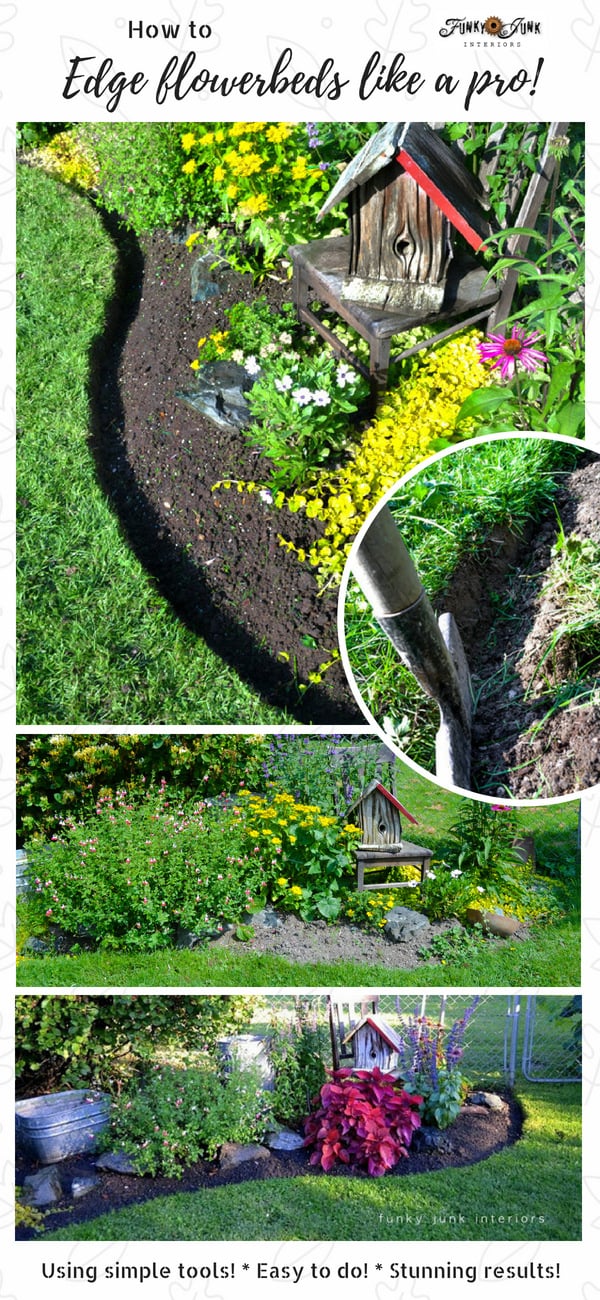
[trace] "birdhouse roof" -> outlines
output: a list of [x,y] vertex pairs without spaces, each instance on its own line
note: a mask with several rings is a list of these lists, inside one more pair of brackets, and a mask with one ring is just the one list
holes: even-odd
[[348,810],[347,816],[350,817],[352,813],[376,791],[383,795],[408,821],[415,825],[418,824],[417,820],[381,782],[375,779],[370,784],[360,797],[354,803]]
[[318,215],[319,220],[353,190],[371,179],[394,158],[411,175],[475,250],[491,235],[491,227],[483,205],[485,201],[484,190],[478,178],[468,170],[459,153],[449,148],[437,133],[425,123],[388,123],[369,140],[344,170]]
[[377,1014],[371,1013],[363,1016],[350,1031],[343,1040],[344,1044],[348,1044],[360,1029],[368,1025],[377,1032],[391,1049],[397,1052],[401,1051],[403,1045],[396,1032]]

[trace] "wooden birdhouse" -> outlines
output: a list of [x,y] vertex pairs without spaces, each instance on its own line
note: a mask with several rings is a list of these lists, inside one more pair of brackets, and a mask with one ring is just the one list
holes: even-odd
[[363,1016],[345,1037],[343,1046],[352,1045],[355,1068],[371,1070],[377,1067],[384,1072],[389,1072],[395,1069],[397,1065],[398,1054],[402,1049],[402,1044],[396,1032],[378,1014],[372,1013]]
[[[419,866],[421,870],[421,881],[425,879],[433,851],[403,840],[401,816],[416,825],[416,819],[380,781],[374,780],[356,802],[348,809],[347,817],[350,822],[361,827],[362,839],[356,850],[358,872],[357,889],[381,889],[381,883],[365,884],[364,875],[365,869],[380,873],[383,868],[399,864],[407,864]],[[406,881],[387,881],[388,886],[400,887],[406,885]]]
[[405,308],[427,312],[440,310],[446,296],[447,275],[453,254],[453,233],[457,229],[476,251],[492,232],[483,204],[484,191],[479,179],[468,170],[459,154],[450,149],[427,123],[388,123],[368,141],[343,172],[319,214],[319,220],[343,199],[348,197],[350,233],[347,268],[341,289],[341,298],[388,309]]

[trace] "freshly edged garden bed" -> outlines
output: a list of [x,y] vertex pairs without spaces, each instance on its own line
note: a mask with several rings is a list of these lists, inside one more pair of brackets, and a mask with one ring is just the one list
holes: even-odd
[[[366,1171],[341,1165],[329,1173],[309,1164],[310,1152],[305,1148],[287,1152],[270,1150],[268,1156],[251,1159],[222,1170],[219,1160],[198,1162],[186,1168],[180,1178],[169,1178],[161,1175],[140,1177],[97,1169],[94,1156],[74,1157],[60,1163],[59,1172],[66,1194],[53,1209],[44,1213],[44,1235],[63,1229],[66,1213],[69,1225],[85,1224],[88,1232],[93,1233],[93,1221],[99,1216],[158,1198],[252,1182],[262,1183],[274,1179],[295,1179],[347,1178],[373,1182]],[[491,1110],[483,1104],[465,1104],[443,1142],[433,1149],[410,1150],[408,1157],[401,1159],[388,1176],[392,1179],[424,1174],[433,1174],[447,1169],[475,1165],[518,1141],[522,1134],[523,1116],[520,1102],[509,1093],[503,1092],[503,1108]],[[33,1161],[18,1157],[16,1167],[16,1183],[21,1186],[23,1178],[40,1168]],[[98,1178],[95,1185],[79,1199],[74,1200],[68,1191],[74,1182]],[[19,1239],[32,1239],[37,1235],[28,1228],[18,1233]],[[290,1190],[291,1198],[295,1195],[292,1184]],[[259,1199],[263,1188],[257,1187]]]

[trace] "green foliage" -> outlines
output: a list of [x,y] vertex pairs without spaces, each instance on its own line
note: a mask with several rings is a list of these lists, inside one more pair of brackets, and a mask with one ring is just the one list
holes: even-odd
[[372,736],[324,735],[299,736],[281,733],[270,736],[264,760],[266,778],[278,787],[291,793],[299,803],[317,803],[325,814],[344,814],[374,778],[379,746]]
[[192,185],[190,177],[181,170],[179,147],[180,134],[185,124],[166,122],[143,123],[137,122],[79,123],[74,131],[84,144],[93,151],[98,170],[99,203],[109,212],[116,212],[139,235],[201,217],[209,222],[217,218],[219,208],[207,179],[205,183],[201,180]]
[[118,1092],[124,1081],[135,1076],[162,1044],[213,1050],[217,1038],[236,1029],[248,1020],[250,1000],[239,997],[208,997],[148,996],[93,997],[80,995],[50,996],[23,996],[16,998],[15,1021],[16,1058],[15,1070],[18,1096],[37,1095],[60,1088],[94,1086]]
[[16,139],[17,149],[35,149],[48,143],[55,135],[63,130],[66,124],[49,122],[21,122],[16,124]]
[[179,928],[203,936],[220,931],[226,922],[236,922],[265,898],[267,880],[259,854],[245,848],[245,836],[238,819],[221,806],[200,801],[185,805],[162,785],[158,794],[150,790],[142,803],[133,804],[125,791],[117,791],[115,799],[100,797],[92,820],[64,826],[60,836],[53,836],[51,849],[37,841],[28,846],[30,891],[27,897],[28,912],[55,924],[72,939],[92,942],[104,948],[147,950],[173,945]]
[[321,917],[329,921],[335,920],[340,913],[342,884],[353,868],[350,846],[359,829],[349,824],[344,825],[336,816],[323,815],[318,805],[300,803],[284,791],[269,797],[251,796],[250,792],[237,809],[247,840],[249,855],[254,847],[264,864],[265,876],[272,880],[269,891],[272,901],[296,912],[306,921]]
[[514,878],[514,867],[522,867],[522,859],[512,845],[518,833],[518,825],[514,810],[509,806],[492,805],[474,800],[465,800],[458,817],[450,828],[449,835],[454,848],[453,859],[456,863],[456,868],[469,876],[472,885],[487,887]]
[[424,960],[434,960],[442,965],[457,961],[467,963],[475,956],[480,956],[487,945],[483,932],[483,928],[479,923],[467,929],[460,926],[455,926],[440,934],[435,935],[431,943],[428,947],[421,950],[420,955]]
[[[314,236],[316,216],[332,186],[326,174],[331,168],[334,173],[350,159],[370,133],[369,124],[307,124],[250,122],[192,124],[182,133],[179,163],[183,174],[204,192],[208,184],[220,203],[220,226],[213,233],[216,246],[239,271],[252,273],[258,280],[273,270],[289,246]],[[335,225],[338,217],[330,215],[323,224],[322,233],[327,234]]]
[[30,1230],[37,1234],[39,1234],[45,1231],[44,1215],[40,1210],[23,1202],[23,1189],[19,1187],[15,1187],[15,1228]]
[[217,735],[85,735],[63,734],[51,736],[20,736],[17,742],[17,824],[19,833],[28,837],[53,834],[66,815],[77,818],[93,810],[98,797],[114,797],[117,789],[126,790],[129,798],[141,799],[151,785],[157,786],[162,780],[176,784],[179,797],[184,799],[199,792],[207,799],[237,789],[240,784],[254,786],[260,782],[265,743],[261,736]]
[[329,1060],[330,1052],[327,1030],[308,1000],[297,998],[294,1023],[286,1022],[275,1014],[271,1023],[269,1057],[274,1070],[274,1089],[272,1093],[273,1113],[280,1122],[293,1125],[300,1123],[308,1113],[313,1100],[318,1094],[325,1079],[326,1064]]
[[[251,305],[239,304],[228,310],[230,328],[199,340],[200,358],[191,363],[196,370],[203,362],[226,356],[245,368],[254,381],[246,396],[252,420],[245,434],[251,444],[259,449],[273,467],[268,482],[273,491],[279,492],[305,482],[310,472],[320,470],[329,459],[347,448],[352,421],[368,394],[368,385],[358,372],[336,358],[314,332],[306,333],[298,323],[291,303],[278,313],[271,312],[264,299]],[[283,505],[283,496],[276,504]]]
[[[458,1115],[462,1104],[464,1089],[463,1077],[460,1071],[456,1069],[452,1070],[441,1068],[437,1074],[437,1085],[429,1090],[420,1107],[421,1118],[424,1124],[432,1124],[443,1130],[448,1127],[454,1122]],[[419,1080],[415,1079],[415,1087],[420,1091]]]
[[202,1158],[213,1159],[224,1141],[249,1142],[262,1139],[270,1112],[270,1096],[262,1090],[257,1069],[250,1067],[242,1068],[234,1063],[224,1082],[214,1066],[205,1061],[182,1069],[158,1065],[141,1082],[127,1088],[113,1100],[110,1126],[100,1138],[101,1148],[125,1152],[131,1159],[138,1174],[181,1177],[184,1169]]
[[432,862],[432,868],[427,878],[425,889],[424,909],[431,922],[444,920],[451,917],[462,918],[467,908],[474,902],[476,886],[476,881],[466,872],[461,871],[458,867],[452,868],[447,862]]

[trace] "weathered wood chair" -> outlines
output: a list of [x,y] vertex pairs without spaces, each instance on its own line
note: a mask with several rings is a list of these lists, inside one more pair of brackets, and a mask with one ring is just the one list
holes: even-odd
[[[508,318],[518,276],[517,269],[508,269],[500,284],[488,279],[488,268],[466,253],[452,256],[452,234],[457,229],[476,251],[492,233],[485,209],[486,180],[493,170],[502,129],[491,137],[479,178],[472,176],[462,161],[458,150],[448,148],[428,124],[390,123],[375,134],[343,172],[318,216],[323,216],[346,196],[350,206],[350,234],[291,247],[294,301],[299,320],[312,326],[336,351],[371,380],[374,395],[386,385],[392,338],[423,324],[451,322],[433,336],[396,354],[397,360],[407,357],[469,326],[485,322],[488,328],[496,327]],[[512,177],[505,196],[506,214],[503,228],[534,227],[556,164],[550,146],[552,139],[565,133],[567,123],[551,123],[541,156],[533,173],[525,166]],[[311,307],[318,300],[356,331],[370,345],[368,369]],[[526,253],[529,236],[522,233],[508,237],[503,253],[509,257]]]

